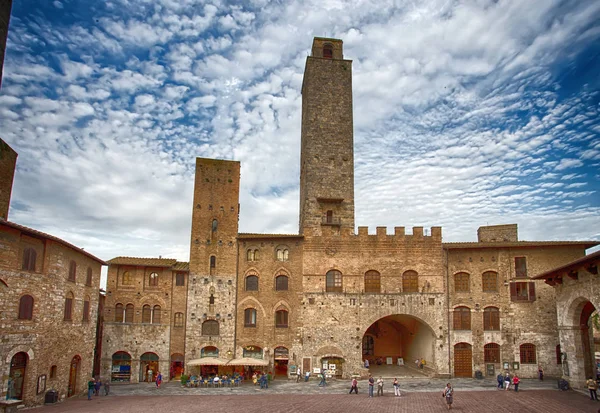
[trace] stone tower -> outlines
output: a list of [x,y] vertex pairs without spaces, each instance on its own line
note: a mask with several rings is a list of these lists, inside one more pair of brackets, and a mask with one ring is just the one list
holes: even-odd
[[306,236],[316,236],[324,234],[354,233],[354,181],[352,83],[352,60],[343,60],[343,41],[336,39],[314,38],[311,56],[307,57],[302,89],[301,171],[300,182],[300,217],[299,232]]
[[236,283],[237,245],[239,202],[240,162],[197,158],[191,233],[190,262],[190,271],[188,287],[188,307],[186,329],[186,360],[197,359],[211,348],[219,348],[219,357],[232,356],[234,348]]
[[8,215],[12,190],[17,158],[17,153],[7,144],[0,138],[0,220],[8,220]]

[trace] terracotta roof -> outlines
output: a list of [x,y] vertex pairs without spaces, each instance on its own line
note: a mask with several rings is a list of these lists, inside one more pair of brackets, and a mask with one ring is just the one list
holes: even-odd
[[582,267],[597,265],[600,260],[600,250],[593,253],[588,255],[587,255],[569,263],[538,275],[534,276],[533,279],[546,279],[555,277],[559,277],[563,274],[571,272],[576,270]]
[[269,234],[249,233],[239,233],[238,235],[238,239],[260,238],[303,238],[303,235],[297,234]]
[[136,266],[159,267],[172,267],[177,263],[177,259],[150,258],[128,257],[116,257],[106,262],[110,265],[129,265]]
[[77,247],[70,243],[59,238],[46,233],[5,220],[0,220],[0,225],[4,225],[20,231],[34,236],[41,237],[55,241],[80,253],[94,260],[103,265],[108,265],[104,261],[89,253],[82,248]]
[[442,243],[443,248],[448,249],[466,249],[489,248],[508,248],[531,247],[558,246],[567,246],[571,245],[576,246],[578,245],[586,248],[590,248],[595,246],[600,245],[600,241],[519,241],[515,242],[466,242],[446,243]]
[[189,262],[178,262],[180,261],[176,262],[174,266],[173,265],[173,270],[178,271],[189,271]]

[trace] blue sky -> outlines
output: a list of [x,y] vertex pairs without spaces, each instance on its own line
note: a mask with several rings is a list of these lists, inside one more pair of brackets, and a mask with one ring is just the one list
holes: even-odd
[[0,102],[0,129],[3,137],[19,154],[10,219],[68,240],[105,259],[120,255],[188,258],[195,156],[240,160],[242,164],[240,232],[297,233],[301,87],[305,60],[314,36],[343,38],[345,57],[353,60],[357,224],[370,226],[443,226],[444,241],[475,240],[477,226],[517,222],[522,240],[600,239],[600,2],[591,0],[469,1],[295,1],[201,2],[189,0],[35,1],[23,0],[14,2]]

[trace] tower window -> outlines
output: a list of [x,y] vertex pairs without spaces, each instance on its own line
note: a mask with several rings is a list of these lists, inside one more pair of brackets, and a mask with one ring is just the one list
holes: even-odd
[[218,228],[218,221],[215,219],[213,219],[212,224],[212,232],[216,232]]
[[152,272],[149,276],[149,286],[158,286],[159,275],[155,272]]
[[330,58],[330,60],[333,56],[333,48],[331,44],[325,44],[323,47],[323,57],[326,58]]
[[209,305],[214,305],[215,303],[215,299],[213,294],[211,294],[209,298]]
[[70,263],[69,270],[68,280],[74,282],[76,281],[76,265],[75,261],[71,261]]
[[333,223],[333,212],[332,210],[328,210],[326,214],[326,223],[329,224]]
[[214,275],[216,270],[216,256],[211,256],[210,259],[210,275]]
[[250,308],[248,308],[244,310],[244,326],[247,327],[256,327],[256,309]]

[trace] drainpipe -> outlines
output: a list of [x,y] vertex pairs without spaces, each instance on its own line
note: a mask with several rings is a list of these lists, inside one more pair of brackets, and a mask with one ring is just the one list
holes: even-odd
[[450,315],[449,311],[450,307],[449,298],[449,290],[448,267],[448,250],[444,250],[444,255],[445,279],[446,289],[445,287],[446,293],[446,311],[447,325],[448,347],[448,371],[451,377],[451,347],[450,324]]
[[237,358],[237,314],[238,292],[238,285],[239,263],[239,239],[236,239],[236,263],[235,280],[234,278],[235,286],[234,306],[233,313],[234,328],[233,347],[233,358]]

